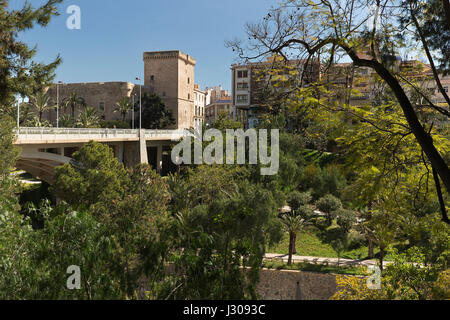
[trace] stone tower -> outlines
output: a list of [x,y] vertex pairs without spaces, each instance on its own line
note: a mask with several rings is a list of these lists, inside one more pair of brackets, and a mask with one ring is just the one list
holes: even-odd
[[174,51],[145,52],[143,57],[145,66],[144,77],[145,75],[144,85],[152,90],[156,94],[161,97],[165,104],[167,109],[171,110],[176,121],[175,127],[180,129],[185,128],[190,128],[194,126],[194,69],[196,64],[196,60],[180,51]]

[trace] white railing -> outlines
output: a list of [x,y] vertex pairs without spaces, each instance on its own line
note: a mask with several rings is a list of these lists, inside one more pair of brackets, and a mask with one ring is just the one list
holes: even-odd
[[182,129],[174,130],[160,130],[154,129],[156,130],[149,130],[147,129],[144,131],[146,139],[159,139],[170,140],[175,141],[180,139],[184,136],[185,136],[187,131]]
[[[139,129],[122,129],[100,128],[64,128],[42,127],[35,128],[29,127],[23,127],[15,130],[18,140],[23,141],[32,140],[30,141],[43,140],[69,140],[90,139],[94,140],[109,139],[139,139]],[[156,130],[143,130],[146,139],[155,140],[159,139],[164,140],[177,140],[184,136],[185,130]]]

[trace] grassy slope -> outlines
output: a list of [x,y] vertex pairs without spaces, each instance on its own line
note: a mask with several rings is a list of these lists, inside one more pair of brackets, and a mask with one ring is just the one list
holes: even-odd
[[[330,245],[321,242],[319,238],[315,235],[313,231],[302,231],[297,236],[297,241],[296,245],[297,251],[296,255],[303,256],[328,257],[337,258],[337,255]],[[267,253],[273,253],[288,254],[289,238],[287,232],[283,237],[282,241],[278,244],[274,246],[267,248]],[[366,246],[343,253],[341,258],[354,259],[367,259],[368,249]],[[375,255],[378,251],[375,247]]]

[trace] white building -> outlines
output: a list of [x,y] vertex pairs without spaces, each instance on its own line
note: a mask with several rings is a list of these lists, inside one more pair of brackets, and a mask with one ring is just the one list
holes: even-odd
[[195,84],[197,85],[194,85],[194,128],[196,129],[201,128],[204,122],[205,118],[205,108],[207,104],[207,96],[209,96],[208,92],[206,91],[200,90],[199,85]]

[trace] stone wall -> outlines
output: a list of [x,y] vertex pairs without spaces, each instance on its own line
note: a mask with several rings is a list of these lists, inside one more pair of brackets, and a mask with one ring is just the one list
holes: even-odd
[[[64,109],[63,104],[64,100],[74,92],[80,97],[84,99],[87,105],[94,108],[100,117],[107,121],[118,120],[122,118],[121,113],[115,112],[117,102],[124,97],[129,98],[132,102],[132,96],[135,95],[135,102],[139,101],[140,90],[139,86],[128,82],[94,82],[92,83],[81,83],[59,84],[59,102],[60,106],[59,111],[60,117],[64,114],[71,114],[71,107]],[[44,118],[56,126],[56,111],[53,109],[44,113]],[[50,97],[51,104],[56,104],[57,94],[56,85],[49,88],[47,92]],[[76,118],[82,112],[83,108],[77,108],[75,111]],[[150,88],[142,87],[142,94],[151,92]],[[130,111],[125,120],[130,120],[132,114]],[[103,103],[104,110],[100,109],[100,103]]]
[[197,62],[192,57],[179,51],[171,51],[144,52],[144,60],[145,86],[150,88],[153,92],[161,97],[167,108],[172,111],[176,123],[172,128],[189,128],[194,126],[194,69]]
[[329,300],[337,290],[336,279],[336,275],[332,274],[286,270],[262,269],[260,272],[260,280],[257,288],[257,292],[263,300]]
[[[337,291],[336,274],[332,274],[313,272],[308,272],[288,270],[262,269],[260,272],[260,279],[256,289],[259,299],[264,300],[329,300]],[[146,289],[145,281],[142,281],[139,291],[139,296],[144,298]],[[175,271],[172,264],[166,267],[166,274],[171,274]]]

